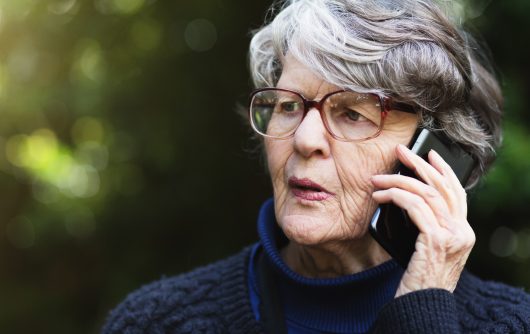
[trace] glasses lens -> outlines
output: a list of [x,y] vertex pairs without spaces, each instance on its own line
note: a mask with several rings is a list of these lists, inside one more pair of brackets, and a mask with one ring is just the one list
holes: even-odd
[[300,96],[293,93],[280,90],[264,90],[254,94],[250,106],[251,123],[256,131],[263,135],[278,138],[287,137],[293,133],[301,122],[304,112],[304,103]]
[[328,126],[333,134],[337,137],[346,140],[357,140],[369,138],[377,134],[379,131],[381,123],[381,108],[379,99],[376,95],[356,93],[348,91],[334,94],[328,97],[323,106],[324,113]]

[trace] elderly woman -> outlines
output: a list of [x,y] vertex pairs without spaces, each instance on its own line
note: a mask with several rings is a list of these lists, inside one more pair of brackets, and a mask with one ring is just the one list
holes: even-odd
[[[259,242],[232,257],[179,276],[152,283],[133,293],[112,312],[104,329],[104,333],[365,333],[457,333],[462,332],[501,333],[530,333],[530,297],[522,291],[502,284],[482,281],[465,270],[464,266],[475,241],[475,235],[467,220],[466,192],[451,168],[437,152],[431,151],[426,162],[407,148],[418,129],[426,128],[440,132],[466,150],[477,163],[465,188],[473,187],[487,170],[501,141],[500,124],[502,97],[494,75],[478,60],[483,58],[469,36],[460,30],[432,0],[292,0],[272,9],[274,18],[254,34],[250,47],[250,68],[257,90],[251,94],[249,109],[252,128],[260,135],[274,191],[273,199],[263,204],[258,219]],[[390,202],[405,210],[419,231],[412,257],[404,270],[368,233],[368,225],[378,205]],[[417,178],[392,173],[398,161],[414,170]]]

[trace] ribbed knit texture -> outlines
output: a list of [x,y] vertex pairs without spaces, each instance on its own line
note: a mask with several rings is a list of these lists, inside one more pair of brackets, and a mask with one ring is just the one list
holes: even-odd
[[[312,333],[316,332],[339,333],[363,333],[369,330],[375,320],[380,309],[388,302],[393,299],[403,273],[401,268],[393,259],[380,265],[358,273],[337,278],[325,279],[306,278],[291,270],[282,259],[279,251],[287,241],[282,231],[278,226],[275,218],[273,201],[269,200],[262,206],[258,219],[258,229],[260,240],[266,255],[272,264],[280,291],[281,299],[289,333]],[[258,279],[255,265],[257,258],[251,258],[249,273],[251,299],[255,305],[255,298],[260,298],[257,291],[258,282],[252,282]],[[253,257],[257,256],[259,250],[253,250]],[[260,311],[254,306],[255,313]]]
[[255,320],[249,303],[247,287],[247,265],[250,248],[246,248],[240,253],[229,258],[176,277],[164,279],[147,285],[132,293],[115,309],[110,314],[102,333],[121,333],[126,334],[149,333],[155,334],[170,333],[263,333],[261,325]]
[[[250,302],[248,287],[248,267],[251,248],[247,247],[238,254],[207,266],[196,269],[191,272],[170,278],[165,278],[145,286],[132,293],[109,314],[107,321],[102,330],[103,334],[169,333],[263,333],[263,327],[255,318]],[[390,300],[380,309],[372,329],[373,333],[530,333],[530,296],[522,290],[494,282],[485,282],[464,270],[454,293],[438,289],[421,290]],[[367,279],[373,275],[384,275],[386,266],[382,264],[381,269],[358,276]],[[307,281],[309,287],[314,282]],[[298,282],[298,277],[293,276]]]
[[387,333],[424,333],[427,327],[431,333],[456,333],[460,332],[457,316],[455,300],[452,294],[448,290],[434,289],[429,289],[419,293],[412,293],[404,295],[396,299],[381,310],[379,321],[376,328],[376,332]]
[[[176,277],[166,278],[143,287],[127,296],[126,300],[110,313],[102,333],[123,333],[127,334],[150,333],[263,333],[262,328],[255,318],[250,306],[247,281],[248,261],[251,248],[247,248],[238,254],[227,259]],[[387,303],[380,312],[376,321],[374,333],[530,333],[530,296],[520,289],[493,282],[485,282],[464,271],[454,294],[441,290],[423,290],[408,294]]]

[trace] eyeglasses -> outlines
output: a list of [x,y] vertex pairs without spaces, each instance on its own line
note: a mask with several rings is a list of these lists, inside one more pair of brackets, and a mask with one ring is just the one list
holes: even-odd
[[275,88],[262,88],[251,93],[249,107],[251,127],[259,134],[266,137],[278,139],[286,139],[292,137],[310,109],[315,108],[320,112],[321,118],[325,127],[332,137],[341,141],[361,141],[370,139],[379,135],[383,127],[384,122],[390,110],[397,110],[409,113],[415,113],[414,109],[409,105],[393,102],[390,98],[371,93],[361,93],[343,90],[329,93],[324,96],[318,101],[308,100],[299,93],[291,90]]

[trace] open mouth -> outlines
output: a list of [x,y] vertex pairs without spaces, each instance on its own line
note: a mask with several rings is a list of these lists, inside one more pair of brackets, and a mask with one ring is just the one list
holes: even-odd
[[292,192],[296,197],[301,199],[315,201],[320,201],[324,200],[335,194],[328,191],[323,187],[317,183],[307,178],[299,179],[294,177],[290,177],[288,183]]

